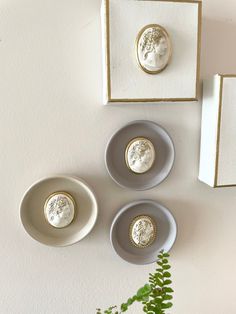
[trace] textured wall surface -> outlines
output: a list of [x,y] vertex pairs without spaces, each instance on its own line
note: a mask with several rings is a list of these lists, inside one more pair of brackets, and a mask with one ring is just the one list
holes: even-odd
[[[101,102],[102,93],[101,70],[100,0],[0,0],[0,174],[1,178],[0,263],[0,314],[92,314],[97,306],[105,306],[123,301],[145,282],[149,271],[153,271],[153,265],[141,266],[130,265],[114,255],[109,242],[109,227],[115,212],[126,202],[142,198],[153,198],[171,209],[179,224],[179,235],[175,246],[172,251],[173,276],[175,292],[175,305],[171,314],[236,314],[235,290],[236,276],[234,269],[236,261],[236,227],[236,197],[235,188],[213,190],[197,180],[199,155],[201,103],[194,103],[138,106],[102,107]],[[88,181],[96,191],[100,207],[99,220],[94,230],[85,240],[71,247],[58,249],[44,246],[34,241],[24,232],[19,219],[19,205],[23,192],[35,181],[42,177],[58,173],[78,175]],[[103,156],[106,143],[114,130],[133,119],[151,119],[163,125],[173,138],[176,148],[176,160],[174,168],[168,179],[157,188],[142,193],[119,188],[109,177],[105,169]],[[235,0],[205,0],[203,6],[204,13],[202,47],[202,78],[217,72],[236,72],[236,4]],[[141,314],[140,307],[131,309],[130,314]]]

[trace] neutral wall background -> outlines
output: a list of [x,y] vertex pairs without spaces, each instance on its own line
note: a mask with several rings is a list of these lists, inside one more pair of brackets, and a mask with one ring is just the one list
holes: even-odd
[[[214,190],[196,180],[198,173],[201,103],[108,107],[101,106],[102,87],[101,68],[100,0],[0,0],[0,169],[1,187],[0,191],[1,205],[0,234],[0,313],[5,314],[93,314],[97,306],[103,307],[124,301],[145,282],[149,272],[154,269],[154,265],[138,266],[128,264],[115,255],[109,243],[109,227],[115,213],[126,202],[143,198],[153,198],[171,209],[179,224],[179,236],[171,254],[175,295],[173,314],[236,314],[235,290],[236,276],[234,269],[236,261],[236,207],[236,188]],[[59,173],[77,175],[88,181],[96,191],[100,207],[99,220],[93,232],[81,242],[68,248],[50,248],[33,241],[24,231],[19,219],[19,205],[23,192],[35,181],[42,177]],[[151,119],[163,125],[173,138],[176,148],[176,160],[174,168],[168,179],[157,188],[142,193],[123,189],[113,183],[106,172],[103,159],[105,146],[112,132],[127,122],[136,119]],[[203,5],[202,78],[217,72],[236,73],[236,0],[205,0]],[[141,313],[140,307],[135,307],[128,313],[135,314]]]

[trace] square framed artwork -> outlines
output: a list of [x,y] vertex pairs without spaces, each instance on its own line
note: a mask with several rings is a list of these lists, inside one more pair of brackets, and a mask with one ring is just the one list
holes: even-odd
[[222,187],[236,186],[236,148],[235,144],[236,132],[236,126],[235,122],[236,112],[236,108],[235,104],[236,100],[236,75],[232,74],[218,74],[213,77],[204,81],[203,101],[202,112],[201,144],[200,161],[199,180],[215,188]]
[[[189,101],[197,101],[199,95],[200,63],[201,23],[202,11],[202,1],[154,0],[103,0],[101,13],[102,19],[103,55],[103,104],[139,103],[178,102]],[[151,65],[156,71],[151,71],[141,65],[145,57]],[[149,42],[145,47],[146,53],[140,63],[140,49],[144,47],[143,43]],[[165,66],[159,71],[157,67],[161,61]],[[148,34],[153,38],[146,40]],[[140,40],[143,35],[144,40],[140,43]],[[169,52],[170,57],[165,59]],[[154,42],[154,38],[159,39]],[[154,45],[150,46],[151,41]]]

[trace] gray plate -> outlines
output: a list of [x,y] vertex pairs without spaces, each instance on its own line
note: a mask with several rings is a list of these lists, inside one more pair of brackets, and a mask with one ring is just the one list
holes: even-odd
[[[118,212],[113,221],[110,232],[110,239],[115,252],[122,258],[128,262],[141,265],[152,263],[156,261],[158,252],[163,249],[167,252],[170,250],[174,243],[177,235],[177,225],[175,219],[168,209],[156,202],[149,200],[140,200],[126,205]],[[157,228],[157,237],[151,246],[144,248],[136,248],[131,242],[129,236],[129,228],[133,219],[140,215],[148,215],[156,222]]]
[[[64,176],[57,176],[53,177],[49,177],[41,180],[33,184],[26,192],[22,200],[20,208],[20,214],[22,223],[27,233],[36,240],[44,244],[52,246],[65,246],[73,244],[83,239],[93,228],[97,219],[98,208],[96,199],[90,187],[82,180],[74,177]],[[74,219],[70,225],[61,229],[56,228],[50,225],[46,220],[44,214],[44,204],[49,195],[59,191],[63,191],[69,193],[75,201],[76,205],[76,213]]]
[[[121,186],[137,190],[145,190],[150,189],[161,183],[168,175],[173,167],[175,152],[173,143],[169,135],[162,127],[155,123],[150,121],[134,121],[124,126],[113,135],[108,143],[105,154],[105,161],[108,172],[115,182]],[[157,157],[151,169],[147,172],[143,174],[136,174],[129,170],[125,161],[125,150],[128,143],[135,137],[146,137],[152,142],[155,148]]]

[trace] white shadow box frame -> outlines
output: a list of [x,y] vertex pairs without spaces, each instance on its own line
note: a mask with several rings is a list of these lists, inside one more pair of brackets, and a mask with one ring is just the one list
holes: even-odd
[[227,74],[223,75],[218,74],[213,77],[204,81],[203,103],[202,110],[201,148],[200,155],[200,161],[199,180],[213,187],[225,187],[236,186],[236,146],[235,142],[236,136],[236,125],[235,121],[236,113],[236,75]]
[[[202,16],[202,1],[160,0],[103,0],[101,14],[102,20],[103,54],[103,104],[139,103],[180,102],[197,101],[199,96],[201,30]],[[137,62],[135,50],[136,40],[140,30],[150,24],[158,24],[165,28],[170,36],[173,51],[170,63],[165,70],[157,74],[150,74],[143,71]]]

